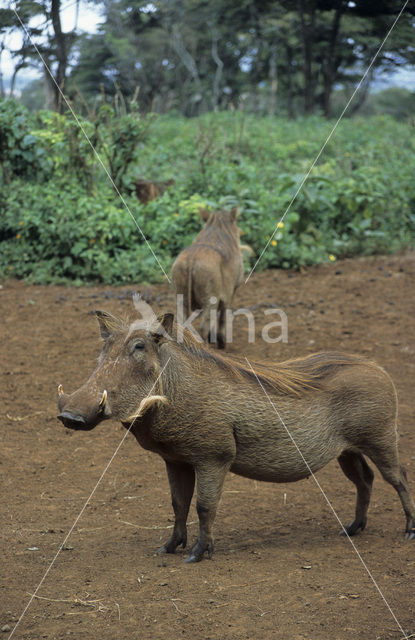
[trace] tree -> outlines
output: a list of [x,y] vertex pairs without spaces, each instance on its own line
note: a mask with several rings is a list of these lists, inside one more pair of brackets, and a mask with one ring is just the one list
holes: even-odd
[[42,64],[39,53],[49,69],[44,68],[45,85],[48,93],[47,105],[57,110],[62,110],[62,103],[60,90],[64,90],[67,74],[69,57],[72,47],[77,36],[76,29],[67,32],[63,31],[61,21],[61,0],[16,0],[16,12],[10,9],[4,10],[0,16],[0,34],[2,30],[9,34],[12,30],[20,30],[22,35],[22,45],[16,50],[12,51],[13,57],[17,60],[11,83],[11,92],[12,94],[17,74],[20,70],[29,64],[38,66]]
[[2,72],[2,55],[4,51],[7,47],[7,37],[9,33],[15,25],[15,16],[13,11],[9,9],[0,9],[0,98],[4,97],[3,73]]
[[[77,60],[68,73],[70,52],[75,50],[75,32],[63,33],[59,20],[60,0],[30,0],[31,5],[47,7],[43,13],[51,31],[47,43],[42,45],[45,57],[51,64],[56,83],[71,92],[79,91],[90,101],[99,96],[102,87],[107,95],[122,95],[132,98],[138,87],[140,104],[143,110],[167,111],[177,109],[187,116],[244,104],[249,109],[258,113],[287,113],[292,117],[299,113],[322,113],[330,118],[332,98],[334,89],[354,87],[369,64],[397,14],[395,0],[301,0],[156,0],[103,0],[104,20],[98,33],[79,38],[76,44]],[[373,74],[387,72],[403,64],[414,62],[415,53],[412,46],[414,30],[413,10],[405,10],[373,67]],[[358,108],[370,86],[371,72],[353,105]],[[55,86],[54,102],[56,107],[59,96]]]

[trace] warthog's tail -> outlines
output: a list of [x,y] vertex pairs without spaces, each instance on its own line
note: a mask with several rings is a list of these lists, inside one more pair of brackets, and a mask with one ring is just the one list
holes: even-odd
[[254,254],[254,250],[249,245],[245,244],[239,246],[240,252],[241,250],[242,255],[246,254],[249,256],[255,255]]

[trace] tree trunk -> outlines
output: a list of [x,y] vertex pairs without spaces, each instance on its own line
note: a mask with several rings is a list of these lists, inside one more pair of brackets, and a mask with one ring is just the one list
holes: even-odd
[[1,60],[2,54],[4,50],[4,44],[3,41],[0,45],[0,98],[3,98],[5,94],[4,89],[3,79],[3,75],[1,67]]
[[255,0],[251,0],[249,8],[251,17],[252,27],[255,32],[255,38],[257,45],[256,58],[253,59],[251,74],[252,97],[251,101],[253,113],[257,113],[260,109],[260,98],[258,88],[260,80],[262,65],[263,41],[263,35],[261,21],[261,17],[256,4]]
[[352,102],[348,112],[349,117],[350,116],[358,112],[365,102],[368,95],[371,83],[373,79],[374,71],[373,66],[369,72]]
[[[55,97],[56,99],[55,91],[56,87],[53,78],[49,72],[46,68],[44,68],[43,81],[44,88],[45,92],[45,101],[44,108],[52,111],[55,107]],[[43,56],[48,69],[50,69],[50,64],[49,55],[44,51]]]
[[331,97],[335,76],[335,72],[338,65],[336,55],[335,55],[341,19],[344,8],[343,0],[337,0],[330,34],[329,43],[326,60],[323,70],[324,85],[323,98],[323,111],[326,118],[330,117],[331,113]]
[[62,108],[61,91],[63,90],[66,74],[68,54],[66,44],[66,34],[63,33],[61,25],[60,12],[60,8],[61,0],[51,0],[51,16],[54,33],[54,38],[56,45],[55,54],[58,62],[55,77],[56,85],[54,85],[54,93],[55,97],[54,102],[54,106],[55,110],[61,112]]
[[268,115],[271,116],[275,115],[276,107],[277,81],[277,42],[275,37],[274,41],[271,48],[270,58],[269,65],[269,82],[270,86],[268,106]]
[[218,42],[218,37],[216,29],[212,27],[211,29],[212,33],[212,46],[211,50],[213,59],[217,67],[214,77],[213,88],[213,107],[214,111],[217,111],[219,102],[220,86],[224,64],[218,54],[217,44]]
[[315,91],[313,69],[313,61],[315,30],[315,13],[316,11],[315,0],[311,0],[309,12],[309,20],[306,22],[304,0],[299,0],[299,8],[301,27],[301,33],[303,42],[304,62],[304,110],[307,115],[311,114],[314,109],[314,95]]
[[[172,29],[172,37],[171,41],[173,48],[184,66],[189,73],[192,80],[195,83],[197,92],[199,97],[198,102],[202,102],[203,96],[202,87],[198,71],[196,62],[190,53],[186,48],[184,44],[177,24],[173,24]],[[195,115],[193,112],[189,115]],[[193,97],[198,97],[194,95]]]
[[293,67],[292,63],[293,57],[293,53],[291,47],[287,42],[285,45],[287,65],[288,74],[287,72],[287,105],[288,117],[291,119],[295,119],[295,115],[293,98],[293,94],[292,71]]
[[16,79],[18,72],[23,68],[27,66],[23,58],[15,67],[11,78],[10,85],[9,97],[12,98],[14,97],[14,94]]

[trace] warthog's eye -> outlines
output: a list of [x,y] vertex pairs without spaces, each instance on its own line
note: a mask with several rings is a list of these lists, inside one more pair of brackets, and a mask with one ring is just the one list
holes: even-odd
[[143,350],[145,346],[144,342],[142,341],[136,341],[133,346],[133,350],[136,351]]

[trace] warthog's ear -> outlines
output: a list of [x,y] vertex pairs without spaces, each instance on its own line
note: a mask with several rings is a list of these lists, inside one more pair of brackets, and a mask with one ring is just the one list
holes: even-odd
[[95,310],[95,314],[97,318],[99,324],[101,336],[103,340],[105,340],[115,333],[121,331],[124,327],[123,322],[108,312],[100,310]]
[[232,221],[236,221],[240,214],[240,212],[239,208],[235,206],[230,211],[231,222]]
[[159,342],[162,338],[166,338],[171,339],[173,330],[174,314],[170,313],[166,313],[161,315],[157,319],[157,323],[155,323],[154,328],[151,333],[153,338],[155,342]]
[[204,208],[200,208],[202,209],[199,209],[199,215],[201,219],[203,222],[207,222],[211,214],[212,213],[208,210]]

